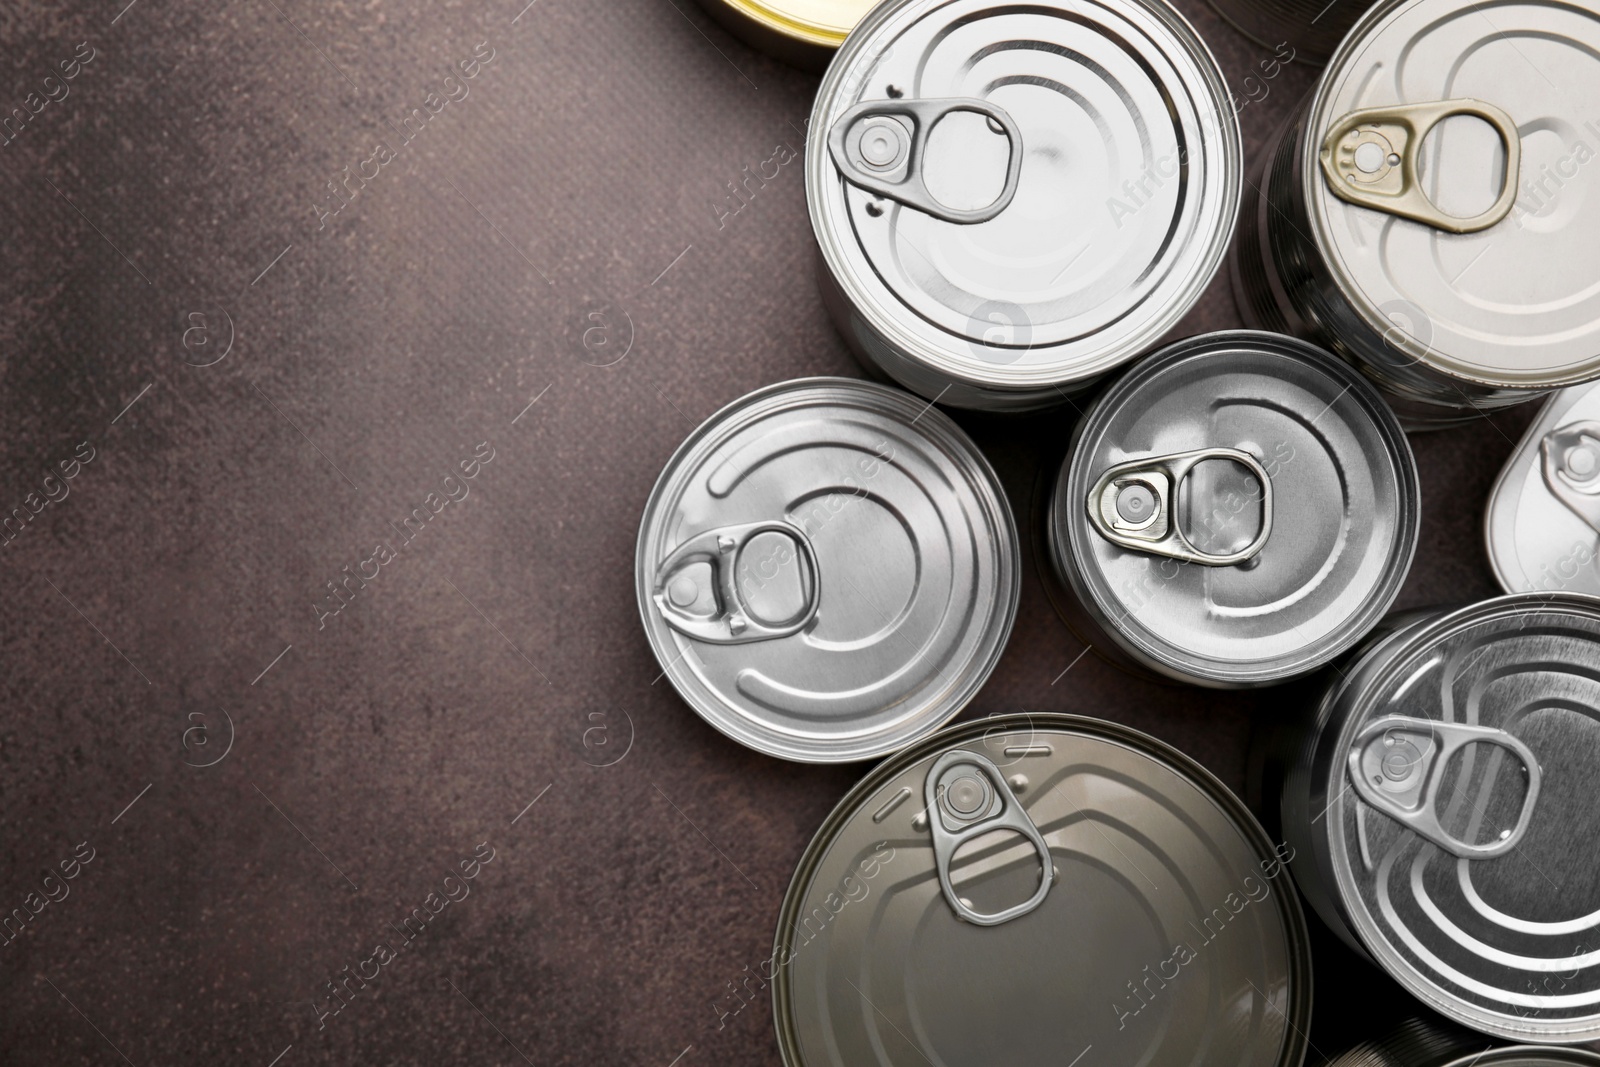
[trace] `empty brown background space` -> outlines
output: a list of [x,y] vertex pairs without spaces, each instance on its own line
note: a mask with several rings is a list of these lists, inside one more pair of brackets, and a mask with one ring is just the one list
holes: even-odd
[[[819,305],[799,158],[724,220],[726,185],[801,140],[817,79],[748,50],[687,0],[527,1],[98,0],[8,4],[0,13],[0,114],[23,103],[86,40],[95,58],[0,151],[0,507],[17,507],[84,440],[96,456],[0,555],[0,912],[18,907],[82,841],[96,856],[0,955],[0,1060],[7,1064],[554,1064],[771,1064],[779,1062],[767,999],[718,1022],[730,984],[768,955],[777,907],[800,850],[864,766],[802,767],[747,752],[703,723],[671,691],[641,632],[632,582],[636,523],[654,479],[681,438],[722,405],[764,384],[807,375],[861,375]],[[1224,694],[1145,683],[1088,656],[1053,613],[1030,554],[1018,620],[1000,666],[963,718],[1020,710],[1077,712],[1130,724],[1178,746],[1246,796],[1251,732],[1307,698],[1304,686]],[[1487,489],[1531,413],[1525,410],[1413,439],[1424,487],[1422,540],[1401,606],[1459,602],[1495,593],[1479,534]],[[1411,1006],[1397,988],[1318,931],[1313,1045],[1328,1054]],[[1022,529],[1032,536],[1036,479],[1062,449],[1073,416],[1060,411],[1025,419],[956,415],[1000,470]],[[320,1031],[312,1004],[486,840],[496,857],[401,956]],[[450,504],[335,617],[313,606],[483,441],[494,450],[463,501]],[[1295,65],[1240,112],[1250,162],[1315,75]],[[1182,2],[1236,89],[1269,56],[1194,0]],[[482,41],[495,57],[406,144],[394,129]],[[1176,335],[1238,325],[1226,278],[1219,277]],[[327,183],[370,158],[382,138],[397,152],[336,216]]]

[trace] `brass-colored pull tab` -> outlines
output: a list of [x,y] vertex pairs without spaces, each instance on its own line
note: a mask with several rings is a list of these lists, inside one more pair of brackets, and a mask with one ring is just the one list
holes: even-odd
[[[652,599],[665,621],[679,632],[708,643],[733,644],[787,637],[804,629],[816,615],[820,600],[819,566],[809,538],[801,528],[781,519],[720,527],[696,535],[672,550],[660,565]],[[709,573],[696,570],[701,563],[708,566]]]
[[[1102,473],[1088,495],[1087,506],[1089,522],[1102,537],[1125,548],[1209,566],[1233,566],[1254,557],[1265,546],[1272,529],[1272,493],[1270,475],[1255,457],[1240,449],[1216,447],[1133,460],[1112,466]],[[1261,524],[1257,536],[1241,550],[1225,554],[1205,553],[1194,546],[1180,528],[1173,513],[1179,486],[1197,464],[1216,459],[1233,461],[1248,469],[1261,486]]]
[[[1527,830],[1540,789],[1541,771],[1533,752],[1521,740],[1501,729],[1403,716],[1390,716],[1371,722],[1358,733],[1348,754],[1348,773],[1362,800],[1452,855],[1465,859],[1495,858],[1515,848]],[[1473,844],[1451,835],[1439,821],[1436,803],[1450,757],[1465,746],[1481,743],[1496,745],[1510,752],[1526,768],[1526,791],[1516,824],[1487,844]]]
[[1547,434],[1541,443],[1542,479],[1552,494],[1596,531],[1600,533],[1600,422],[1584,421],[1559,427]]
[[[982,223],[995,217],[1012,202],[1019,180],[1023,146],[1019,127],[1007,112],[990,102],[975,98],[949,98],[868,101],[851,108],[829,129],[828,146],[834,164],[846,181],[947,222],[962,224]],[[935,199],[924,181],[924,158],[931,129],[944,117],[959,110],[985,115],[992,130],[1005,136],[1009,143],[1009,159],[1005,186],[993,202],[977,209],[953,209]]]
[[[932,835],[937,874],[945,898],[960,919],[980,926],[994,926],[1027,914],[1042,904],[1054,881],[1054,868],[1048,845],[995,764],[983,756],[962,748],[945,752],[934,763],[925,780],[925,800],[929,828]],[[949,868],[957,849],[965,842],[995,830],[1010,830],[1024,837],[1034,846],[1042,866],[1040,882],[1031,898],[995,913],[979,913],[955,891]]]
[[[1334,122],[1321,147],[1320,160],[1327,181],[1334,194],[1348,202],[1416,221],[1450,233],[1463,234],[1485,230],[1506,218],[1517,197],[1520,167],[1520,137],[1513,119],[1498,107],[1476,99],[1464,98],[1432,102],[1387,106],[1354,111]],[[1431,201],[1421,188],[1418,164],[1422,145],[1429,131],[1445,118],[1465,114],[1486,120],[1497,132],[1506,150],[1506,169],[1502,189],[1494,204],[1479,215],[1463,218],[1446,214]]]

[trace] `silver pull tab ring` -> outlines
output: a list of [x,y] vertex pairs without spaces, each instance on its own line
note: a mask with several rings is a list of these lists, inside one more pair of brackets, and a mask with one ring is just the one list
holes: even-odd
[[[1540,789],[1541,771],[1534,754],[1523,741],[1497,728],[1401,716],[1390,716],[1370,722],[1357,734],[1348,755],[1348,771],[1355,788],[1364,801],[1452,855],[1468,860],[1495,858],[1515,848],[1527,830]],[[1495,841],[1475,845],[1451,835],[1441,824],[1435,805],[1450,756],[1475,742],[1493,744],[1510,751],[1527,770],[1526,794],[1515,826],[1502,832]]]
[[[1271,479],[1257,458],[1240,449],[1216,447],[1137,459],[1112,466],[1102,473],[1088,495],[1087,508],[1090,525],[1104,538],[1124,548],[1210,566],[1227,566],[1242,563],[1260,552],[1271,534],[1273,509]],[[1179,486],[1197,464],[1214,459],[1228,460],[1246,467],[1261,485],[1261,527],[1256,537],[1242,549],[1228,554],[1205,553],[1194,546],[1180,528],[1173,513]]]
[[1544,482],[1553,495],[1596,531],[1600,533],[1600,422],[1584,421],[1561,426],[1547,434],[1541,442],[1541,467]]
[[[1054,870],[1048,846],[994,763],[983,756],[961,748],[946,752],[935,761],[925,781],[925,800],[938,877],[944,896],[959,918],[979,926],[996,926],[1029,913],[1041,905],[1053,884]],[[975,837],[996,830],[1011,830],[1027,838],[1037,851],[1042,867],[1040,884],[1030,899],[995,913],[979,913],[959,897],[951,881],[950,864],[959,846]]]
[[[815,617],[820,603],[819,570],[815,552],[805,532],[794,524],[780,519],[719,527],[702,532],[674,548],[659,565],[652,600],[667,623],[681,633],[707,643],[734,644],[788,637],[803,630]],[[739,589],[737,574],[743,551],[754,538],[771,532],[787,539],[779,549],[792,549],[798,567],[803,601],[796,612],[783,619],[764,618],[752,608]],[[683,568],[695,562],[709,563],[714,576],[717,610],[709,615],[693,613],[686,608],[698,597],[699,588],[690,589],[690,595],[678,597]]]
[[[835,166],[847,182],[947,222],[962,224],[982,223],[996,217],[1010,204],[1018,186],[1023,147],[1020,128],[1005,110],[977,97],[870,101],[848,109],[828,131],[828,148]],[[942,118],[960,110],[985,115],[992,129],[1008,138],[1010,155],[1004,188],[993,202],[977,209],[957,209],[946,206],[933,197],[924,180],[924,160],[930,132]]]

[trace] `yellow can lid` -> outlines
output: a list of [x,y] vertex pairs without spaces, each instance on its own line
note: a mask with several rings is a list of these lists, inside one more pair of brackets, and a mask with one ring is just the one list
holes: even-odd
[[706,9],[731,32],[753,47],[800,66],[812,69],[821,69],[858,21],[875,6],[877,0],[701,0]]

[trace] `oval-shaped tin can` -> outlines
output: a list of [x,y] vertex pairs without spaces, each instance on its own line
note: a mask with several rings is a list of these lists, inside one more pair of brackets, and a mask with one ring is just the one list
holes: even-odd
[[1406,1020],[1379,1037],[1360,1043],[1328,1062],[1326,1067],[1600,1067],[1600,1053],[1559,1046],[1516,1045],[1486,1047],[1482,1035],[1432,1020],[1419,1017]]
[[1305,342],[1278,335],[1234,330],[1187,339],[1153,354],[1110,386],[1081,418],[1052,494],[1047,524],[1048,554],[1065,595],[1057,601],[1078,636],[1115,660],[1182,681],[1218,688],[1273,684],[1310,672],[1352,647],[1381,619],[1398,593],[1414,554],[1419,528],[1419,489],[1414,460],[1400,425],[1376,391],[1350,366]]
[[820,285],[837,327],[862,359],[915,392],[946,405],[1017,411],[1053,405],[1150,348],[1193,305],[1222,262],[1236,216],[1242,172],[1240,132],[1218,65],[1190,25],[1164,0],[1054,0],[1021,6],[970,0],[895,0],[878,6],[860,23],[830,65],[813,106],[806,163],[808,206],[821,253]]
[[1369,6],[1368,0],[1210,0],[1211,6],[1228,22],[1256,43],[1273,50],[1278,60],[1297,59],[1320,64],[1331,55],[1345,34]]
[[1561,591],[1600,595],[1600,385],[1560,390],[1549,399],[1505,465],[1491,493],[1485,520],[1486,544],[1491,565],[1501,586],[1508,592]]
[[1384,388],[1409,427],[1448,424],[1600,376],[1600,288],[1592,284],[1600,234],[1600,200],[1587,169],[1600,145],[1600,10],[1554,0],[1514,0],[1488,8],[1459,0],[1385,0],[1362,17],[1340,46],[1307,103],[1268,147],[1261,175],[1247,194],[1232,267],[1241,311],[1250,325],[1304,335],[1355,361]]
[[1600,1037],[1600,811],[1594,800],[1595,775],[1600,763],[1600,599],[1566,594],[1521,594],[1484,601],[1458,610],[1401,617],[1329,680],[1325,696],[1290,735],[1281,806],[1284,835],[1297,851],[1296,882],[1325,921],[1430,1008],[1463,1025],[1509,1040],[1553,1044],[1588,1042]]
[[873,5],[873,0],[700,0],[706,10],[730,32],[752,47],[807,70],[822,70],[851,30]]
[[664,672],[690,706],[724,734],[767,754],[811,762],[839,762],[879,757],[932,732],[960,710],[986,679],[1004,647],[1018,602],[1018,543],[1012,516],[994,471],[966,435],[943,413],[902,391],[856,380],[813,378],[766,387],[723,408],[692,433],[667,464],[646,505],[638,542],[635,582],[644,628]]
[[1291,853],[1275,847],[1240,801],[1194,761],[1152,737],[1109,723],[1063,714],[998,716],[945,730],[879,765],[840,802],[804,853],[784,901],[766,979],[772,981],[776,1029],[786,1067],[1036,1064],[1111,1063],[1165,1067],[1203,1062],[1254,1067],[1298,1067],[1304,1055],[1311,1003],[1309,949],[1301,911],[1287,872]]

